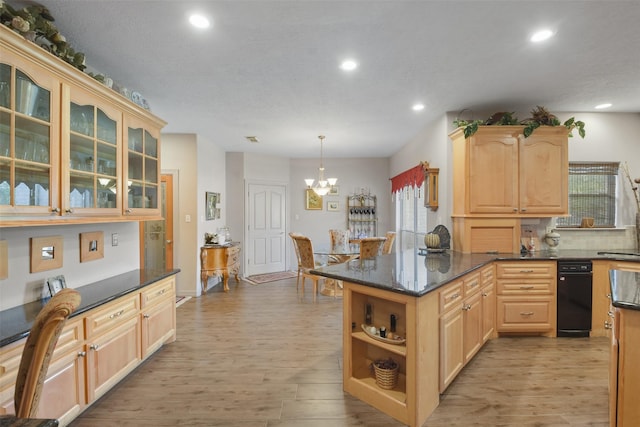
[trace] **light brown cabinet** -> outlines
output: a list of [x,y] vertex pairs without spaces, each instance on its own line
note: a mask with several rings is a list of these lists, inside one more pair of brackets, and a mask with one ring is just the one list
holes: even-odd
[[[423,349],[436,349],[438,345],[438,331],[437,322],[438,302],[437,295],[433,293],[420,297],[415,297],[356,284],[344,281],[343,320],[343,386],[345,391],[409,426],[421,426],[439,403],[438,382],[438,355],[436,351],[426,351]],[[407,340],[403,345],[390,344],[374,339],[361,330],[361,325],[365,323],[365,308],[368,303],[372,306],[372,325],[389,327],[391,313],[397,317],[396,333]],[[391,358],[399,364],[398,383],[393,389],[387,390],[378,386],[372,373],[370,365],[374,360]]]
[[531,136],[524,138],[521,126],[481,126],[473,136],[465,139],[463,129],[458,129],[450,134],[454,149],[454,186],[457,190],[454,195],[453,215],[483,215],[554,216],[568,213],[568,130],[563,127],[541,127],[535,130]]
[[[71,318],[65,325],[54,351],[42,392],[38,416],[58,419],[61,426],[67,425],[85,409],[108,391],[163,344],[175,341],[176,330],[175,317],[175,277],[171,276],[130,294]],[[26,338],[0,349],[0,415],[14,413],[13,395],[18,368]]]
[[563,126],[538,128],[526,139],[522,134],[523,126],[481,126],[473,136],[465,139],[463,129],[459,128],[449,135],[453,142],[453,198],[454,249],[463,252],[520,252],[520,218],[533,217],[548,217],[568,214],[568,132]]
[[[5,27],[0,26],[0,155],[0,218],[3,226],[25,226],[146,219],[159,217],[159,173],[160,131],[166,123],[130,101]],[[124,150],[132,129],[125,130],[125,123],[143,134],[141,151],[132,156],[132,150]]]
[[609,374],[610,382],[610,427],[626,427],[637,426],[640,419],[640,407],[637,402],[640,394],[640,368],[637,363],[640,358],[640,348],[637,344],[640,340],[640,311],[628,309],[615,308],[610,359],[610,370]]
[[556,324],[556,261],[540,261],[512,262],[506,261],[496,263],[497,289],[497,307],[496,330],[500,333],[537,333],[548,336],[555,336]]
[[481,270],[481,278],[482,310],[482,342],[485,343],[491,338],[493,338],[495,333],[496,313],[495,277],[495,265],[492,263]]
[[[438,292],[440,304],[440,339],[440,364],[439,387],[440,393],[444,392],[462,369],[480,349],[485,341],[484,336],[492,333],[485,332],[485,328],[492,330],[493,321],[490,313],[484,313],[483,280],[482,272],[474,272],[466,275],[460,280],[445,286]],[[487,305],[489,311],[491,306]]]
[[227,245],[208,245],[201,247],[200,253],[201,265],[201,279],[202,291],[206,293],[208,278],[215,275],[222,276],[223,288],[226,293],[229,290],[228,281],[230,275],[234,275],[237,282],[240,268],[240,245],[237,241]]

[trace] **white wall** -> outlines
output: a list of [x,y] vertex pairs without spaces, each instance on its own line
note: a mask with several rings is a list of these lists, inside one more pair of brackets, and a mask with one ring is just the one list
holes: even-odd
[[[139,268],[139,242],[137,222],[124,222],[118,223],[6,228],[0,229],[0,238],[8,241],[9,259],[9,278],[0,281],[0,311],[39,299],[42,291],[43,282],[47,277],[64,275],[68,287],[75,288],[122,273]],[[30,274],[30,237],[63,236],[63,268]],[[104,258],[88,262],[80,263],[80,232],[104,231]],[[119,246],[111,247],[111,237],[112,233],[118,233]]]

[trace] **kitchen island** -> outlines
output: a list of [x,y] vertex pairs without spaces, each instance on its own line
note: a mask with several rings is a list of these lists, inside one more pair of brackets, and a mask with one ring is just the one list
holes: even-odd
[[[420,255],[412,249],[391,254],[320,268],[313,273],[344,282],[343,318],[343,389],[409,426],[421,426],[439,404],[439,396],[488,339],[497,337],[501,334],[535,333],[555,337],[555,261],[559,259],[591,259],[607,271],[615,265],[640,267],[640,257],[615,254],[599,254],[597,250],[548,252],[542,251],[531,254],[464,254],[455,252]],[[398,366],[397,380],[391,389],[377,383],[371,366],[374,361],[392,359]],[[383,341],[377,332],[382,326],[396,335],[402,342]],[[510,295],[512,282],[528,284],[518,287],[532,293],[526,297]],[[495,306],[500,285],[507,298],[502,306]],[[509,322],[514,311],[525,317],[530,316],[533,320]],[[519,279],[517,272],[532,275],[530,279]],[[601,281],[593,289],[605,294]],[[391,331],[391,314],[395,320],[395,330]],[[503,284],[495,278],[504,274]]]

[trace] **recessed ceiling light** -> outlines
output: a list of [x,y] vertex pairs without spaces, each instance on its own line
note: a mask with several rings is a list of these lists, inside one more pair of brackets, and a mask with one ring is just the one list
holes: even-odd
[[192,14],[189,18],[189,22],[195,27],[200,29],[204,29],[209,27],[210,26],[210,22],[208,18],[203,15],[199,14]]
[[550,38],[554,35],[553,31],[552,31],[548,29],[544,29],[546,30],[542,30],[535,33],[531,36],[530,41],[535,43],[544,41]]
[[355,70],[358,66],[357,62],[349,59],[350,60],[346,60],[341,63],[340,68],[345,71],[351,71]]
[[426,105],[419,103],[417,103],[413,105],[412,108],[414,111],[420,111],[424,110],[425,106]]
[[604,104],[600,104],[594,107],[596,109],[606,109],[611,107],[613,105],[610,103],[602,103]]

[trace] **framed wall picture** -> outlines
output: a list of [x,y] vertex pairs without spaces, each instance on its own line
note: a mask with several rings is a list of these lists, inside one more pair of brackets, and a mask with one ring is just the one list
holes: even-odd
[[327,211],[338,211],[339,209],[339,202],[335,201],[328,201],[327,204]]
[[211,220],[215,219],[217,203],[218,203],[218,193],[210,192],[205,192],[205,220]]
[[63,275],[51,277],[46,279],[45,283],[49,290],[50,296],[54,296],[58,292],[66,287],[66,283],[65,279]]
[[61,268],[63,264],[63,236],[50,236],[48,237],[35,237],[30,239],[30,272],[32,273]]
[[328,195],[332,196],[336,196],[339,195],[339,187],[334,185],[335,186],[331,186],[329,191]]
[[323,202],[323,198],[319,195],[314,192],[313,189],[306,189],[306,196],[305,200],[306,200],[305,208],[308,210],[322,210]]
[[95,232],[80,233],[80,262],[86,262],[104,258],[104,235],[103,231],[97,231]]

